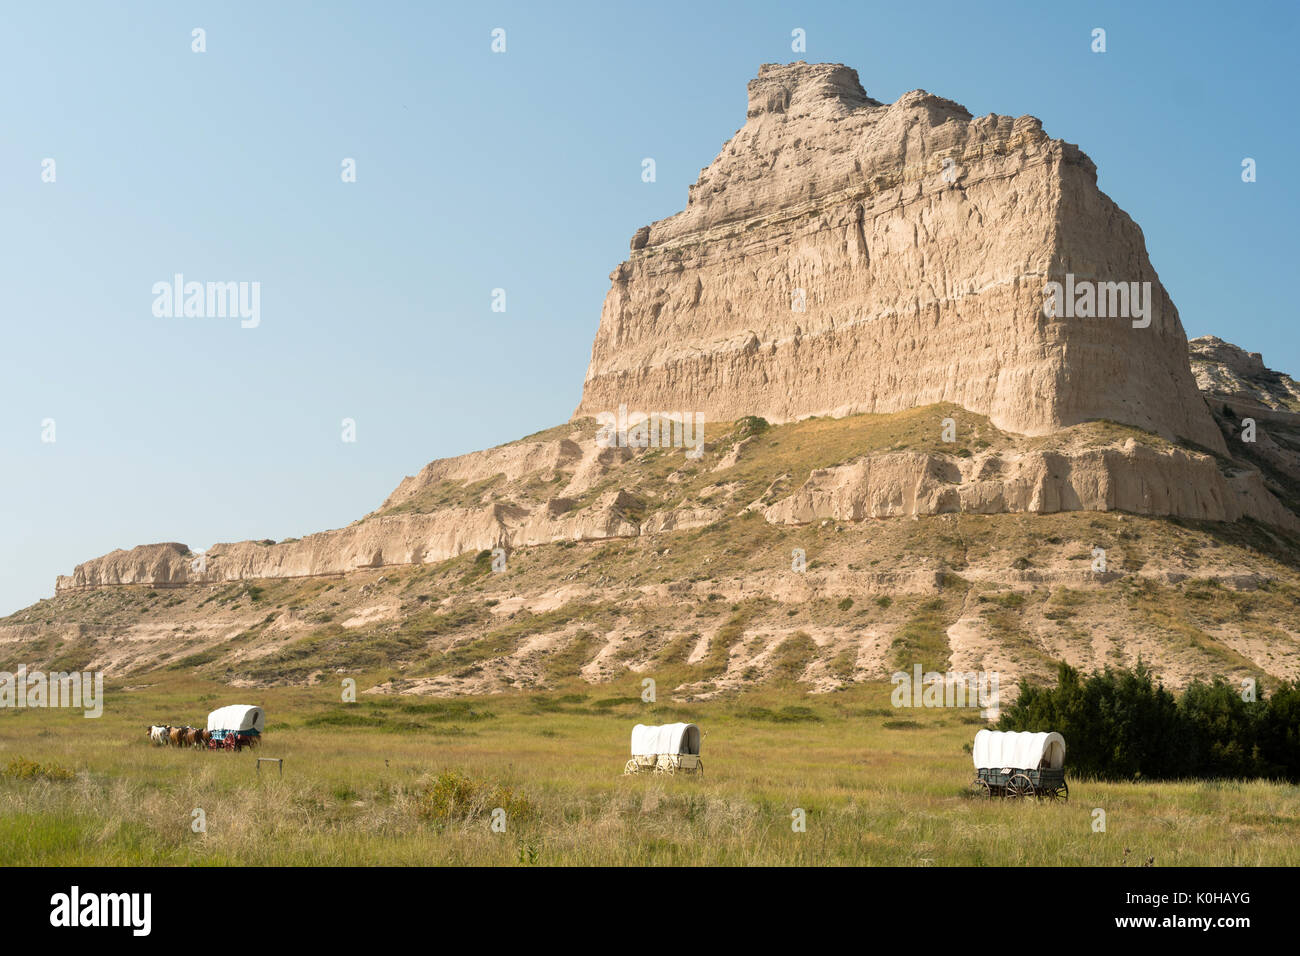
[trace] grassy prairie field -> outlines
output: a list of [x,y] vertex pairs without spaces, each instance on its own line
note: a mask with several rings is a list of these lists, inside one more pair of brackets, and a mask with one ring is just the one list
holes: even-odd
[[[340,704],[336,688],[324,686],[239,690],[181,674],[142,676],[149,686],[108,688],[104,716],[91,721],[70,710],[0,710],[0,862],[5,865],[446,864],[507,865],[874,865],[1140,865],[1300,865],[1300,787],[1262,782],[1111,783],[1072,779],[1069,805],[989,801],[972,796],[968,744],[982,722],[973,711],[892,709],[887,683],[864,684],[833,694],[807,695],[792,684],[768,685],[728,698],[686,705],[641,703],[636,679],[594,687],[577,681],[554,691],[464,699],[367,696],[355,704]],[[236,754],[150,747],[143,728],[150,722],[202,724],[208,710],[231,702],[261,703],[269,718],[262,749]],[[706,778],[622,777],[632,724],[695,720],[703,727]],[[284,757],[284,779],[269,765],[255,773],[254,755]],[[495,807],[507,809],[505,833],[492,831],[490,815]],[[795,808],[806,811],[806,833],[791,829]],[[203,810],[207,832],[193,832],[194,811]],[[1093,832],[1096,808],[1105,811],[1105,832]]]

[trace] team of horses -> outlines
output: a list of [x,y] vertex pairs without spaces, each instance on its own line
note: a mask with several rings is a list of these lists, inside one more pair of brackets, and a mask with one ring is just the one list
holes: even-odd
[[192,727],[174,727],[166,725],[149,725],[148,730],[148,740],[155,746],[165,746],[218,749],[237,751],[256,745],[257,737],[229,733],[222,739],[214,739],[210,731]]

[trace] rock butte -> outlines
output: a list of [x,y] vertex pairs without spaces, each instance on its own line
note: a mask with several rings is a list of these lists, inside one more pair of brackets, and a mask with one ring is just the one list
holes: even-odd
[[[855,71],[840,64],[765,64],[750,84],[747,120],[690,189],[685,211],[636,231],[630,258],[613,271],[577,416],[618,408],[694,410],[726,422],[752,413],[776,422],[814,415],[893,411],[948,401],[987,416],[1002,429],[1033,435],[1104,417],[1223,453],[1223,440],[1196,391],[1179,316],[1150,263],[1139,226],[1097,188],[1096,167],[1076,146],[1047,136],[1035,117],[973,116],[958,103],[916,90],[886,106],[866,96]],[[1150,328],[1134,328],[1128,319],[1046,319],[1043,286],[1067,275],[1095,282],[1150,282],[1155,309]],[[792,308],[801,289],[806,311]]]
[[[1140,227],[1097,188],[1095,166],[1076,146],[1049,138],[1034,117],[974,116],[952,101],[916,90],[885,106],[867,96],[850,67],[801,63],[763,66],[749,85],[747,121],[690,189],[686,210],[635,232],[629,259],[613,271],[572,431],[555,439],[524,441],[432,463],[400,485],[378,511],[346,527],[292,541],[216,544],[201,562],[181,543],[149,545],[92,559],[56,581],[58,591],[126,584],[161,585],[345,573],[361,569],[441,561],[469,551],[665,533],[708,525],[744,508],[780,524],[942,514],[1106,510],[1219,521],[1248,517],[1290,529],[1300,528],[1285,485],[1300,475],[1300,389],[1253,355],[1212,337],[1194,344],[1195,378],[1179,316],[1148,260]],[[1002,448],[964,458],[944,453],[887,452],[820,469],[773,501],[655,505],[637,492],[633,449],[599,447],[587,418],[620,407],[702,413],[711,422],[757,415],[779,423],[813,416],[895,412],[947,402],[982,415],[1006,432],[1043,437],[1102,418],[1150,432],[1152,441],[1069,439],[1052,449]],[[1125,318],[1046,318],[1043,286],[1068,274],[1086,282],[1151,282],[1154,315],[1147,329]],[[1273,435],[1245,457],[1234,438],[1247,411]],[[714,467],[720,478],[744,456],[740,441]],[[481,482],[494,482],[477,494],[442,494]]]

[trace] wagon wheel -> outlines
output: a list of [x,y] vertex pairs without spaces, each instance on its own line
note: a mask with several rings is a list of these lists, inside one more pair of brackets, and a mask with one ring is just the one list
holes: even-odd
[[1051,788],[1044,793],[1045,798],[1052,802],[1068,802],[1068,784],[1062,782],[1059,786]]
[[704,776],[703,764],[702,760],[697,760],[697,772],[702,780]]
[[623,771],[624,775],[636,774],[639,768],[634,757],[628,760]]
[[1007,780],[1005,791],[1006,797],[1010,799],[1017,799],[1034,795],[1035,791],[1032,782],[1024,773],[1015,773]]
[[993,788],[987,780],[980,779],[975,781],[976,785],[977,795],[987,799],[991,799],[993,795]]

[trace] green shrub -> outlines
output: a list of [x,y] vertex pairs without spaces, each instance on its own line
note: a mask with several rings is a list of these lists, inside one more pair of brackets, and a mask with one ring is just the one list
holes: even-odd
[[733,434],[736,439],[740,440],[748,437],[762,434],[770,429],[770,423],[763,418],[756,416],[745,416],[737,421]]
[[74,779],[75,774],[71,770],[54,763],[44,765],[22,757],[17,757],[9,762],[3,772],[5,776],[18,779],[25,779],[29,780],[42,779],[58,781]]
[[1065,663],[1060,664],[1056,688],[1035,687],[1022,679],[1019,699],[1002,714],[999,730],[1059,731],[1067,741],[1067,766],[1076,774],[1104,779],[1252,778],[1265,777],[1300,782],[1300,682],[1281,685],[1269,699],[1245,701],[1237,688],[1220,677],[1211,683],[1195,681],[1177,698],[1156,681],[1141,661],[1134,670],[1108,669],[1085,677]]
[[527,799],[504,786],[491,784],[469,777],[457,769],[442,771],[417,794],[417,816],[440,828],[455,823],[465,823],[491,814],[497,808],[504,809],[508,821],[516,822],[533,817],[535,810]]
[[778,723],[821,722],[823,718],[812,709],[805,706],[786,706],[777,711],[762,707],[754,707],[737,711],[736,716],[741,719],[752,721],[764,721]]

